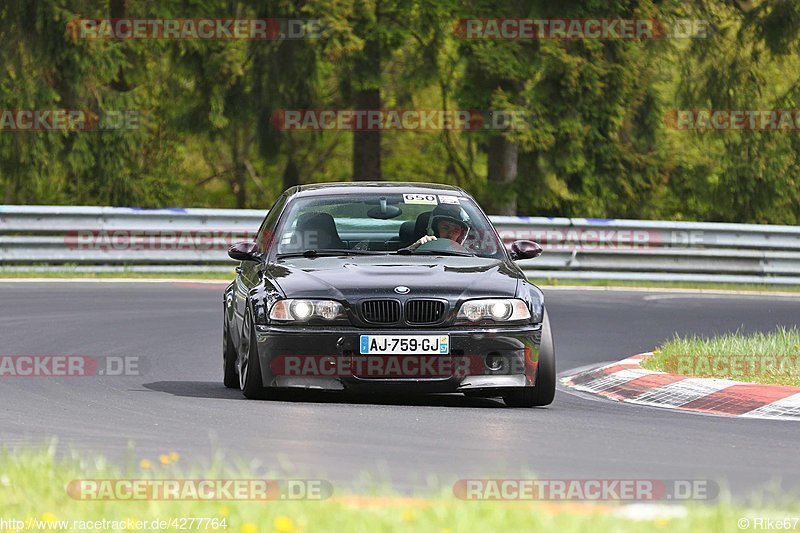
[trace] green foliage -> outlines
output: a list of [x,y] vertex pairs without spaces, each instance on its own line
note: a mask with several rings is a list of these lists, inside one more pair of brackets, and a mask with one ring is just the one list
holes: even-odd
[[[359,91],[379,89],[381,106],[388,109],[494,109],[514,112],[527,119],[504,132],[384,132],[380,145],[383,179],[452,183],[462,186],[488,206],[512,203],[520,214],[698,220],[800,224],[800,138],[796,132],[766,131],[689,132],[670,129],[663,118],[671,109],[800,109],[800,5],[790,0],[605,1],[449,0],[279,0],[263,3],[242,0],[144,1],[94,0],[11,0],[0,5],[0,109],[83,109],[99,115],[133,109],[141,119],[138,129],[89,132],[0,132],[0,202],[161,206],[175,205],[264,207],[291,184],[352,179],[353,133],[340,131],[277,131],[270,119],[279,109],[353,108]],[[109,18],[112,9],[125,9],[124,16],[143,18],[293,18],[322,20],[323,32],[319,39],[260,41],[80,40],[71,35],[68,24],[76,18]],[[467,18],[601,18],[701,19],[710,22],[709,38],[645,40],[464,40],[453,31],[458,19]],[[518,172],[507,184],[487,179],[493,139],[499,136],[518,147]]]

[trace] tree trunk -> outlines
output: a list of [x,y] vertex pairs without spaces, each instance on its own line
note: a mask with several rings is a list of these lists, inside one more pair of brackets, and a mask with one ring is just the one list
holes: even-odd
[[[380,41],[376,38],[366,39],[363,55],[356,63],[356,69],[355,76],[360,82],[354,96],[354,105],[356,110],[381,110],[380,82],[381,78]],[[353,138],[353,181],[374,181],[381,180],[381,133],[379,129],[374,131],[355,131]],[[380,3],[378,2],[375,15],[379,18],[379,9]]]
[[[355,131],[353,139],[353,181],[372,181],[381,180],[381,155],[380,151],[381,137],[381,131]],[[355,96],[356,109],[364,110],[380,109],[380,92],[378,88],[358,91]]]
[[490,190],[492,194],[487,204],[491,214],[502,215],[516,215],[517,207],[517,200],[514,188],[518,172],[518,144],[509,141],[502,136],[498,135],[491,138],[489,142],[488,155],[488,181]]
[[289,188],[294,186],[299,185],[299,171],[292,155],[290,154],[288,158],[287,164],[285,168],[282,176],[283,188],[285,190]]
[[[109,5],[109,13],[111,19],[123,19],[127,17],[127,0],[110,0]],[[132,88],[126,80],[124,71],[122,65],[118,69],[116,79],[112,80],[110,83],[111,88],[119,92],[126,92],[131,90]],[[129,62],[133,62],[134,59],[129,47],[124,47],[126,58]]]

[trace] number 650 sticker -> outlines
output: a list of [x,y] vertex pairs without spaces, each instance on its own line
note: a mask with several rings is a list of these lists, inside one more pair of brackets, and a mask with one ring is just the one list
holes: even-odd
[[438,205],[438,201],[436,195],[416,194],[403,194],[404,203],[409,204],[421,204]]

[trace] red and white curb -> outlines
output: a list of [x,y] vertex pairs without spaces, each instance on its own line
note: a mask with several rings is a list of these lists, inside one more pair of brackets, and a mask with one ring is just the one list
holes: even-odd
[[646,370],[639,364],[653,353],[643,353],[605,366],[562,378],[561,382],[564,386],[580,391],[596,394],[610,399],[627,403],[728,416],[752,418],[800,420],[800,387],[746,383],[726,379],[706,378],[696,378],[675,374]]

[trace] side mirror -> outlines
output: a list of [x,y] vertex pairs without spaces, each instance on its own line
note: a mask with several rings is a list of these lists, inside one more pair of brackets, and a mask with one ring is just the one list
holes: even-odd
[[229,248],[228,255],[233,259],[239,261],[260,261],[260,256],[257,251],[256,243],[251,241],[243,241],[235,244]]
[[527,240],[519,240],[512,243],[511,248],[511,258],[514,260],[530,259],[538,257],[542,253],[543,249],[538,243]]

